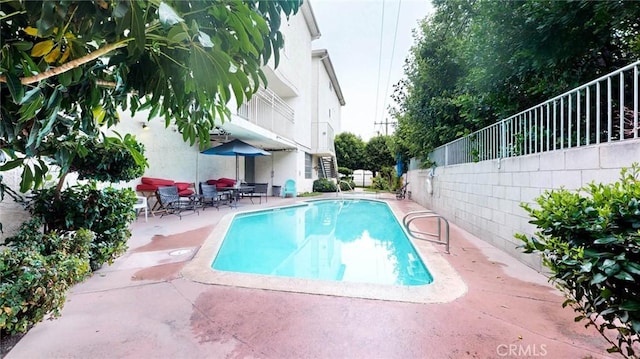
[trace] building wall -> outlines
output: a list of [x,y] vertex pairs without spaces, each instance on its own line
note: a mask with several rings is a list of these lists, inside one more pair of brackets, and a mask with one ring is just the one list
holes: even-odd
[[421,169],[410,170],[407,175],[408,185],[412,200],[444,216],[448,221],[452,222],[484,240],[505,251],[536,270],[543,271],[539,256],[522,253],[517,247],[521,244],[514,236],[517,232],[532,236],[536,228],[527,222],[531,219],[525,210],[520,207],[521,203],[534,204],[534,199],[547,190],[563,188],[573,190],[580,188],[594,181],[598,183],[608,183],[618,181],[621,168],[630,166],[635,161],[640,161],[640,140],[630,140],[622,142],[613,143],[549,152],[540,154],[442,167],[438,167],[433,171]]
[[318,136],[318,146],[321,150],[327,148],[329,142],[327,136],[331,135],[335,136],[339,132],[341,125],[341,104],[325,67],[321,60],[317,56],[314,60],[314,67],[313,72],[315,76],[315,96],[317,103],[316,113],[314,115],[315,121],[320,123],[327,122],[333,131],[333,134],[323,134],[321,130]]

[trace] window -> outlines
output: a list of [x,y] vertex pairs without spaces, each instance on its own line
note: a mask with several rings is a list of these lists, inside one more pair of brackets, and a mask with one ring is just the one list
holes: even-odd
[[313,159],[311,154],[305,153],[305,179],[311,179],[312,177],[312,167]]
[[332,83],[333,82],[329,81],[329,87],[330,91],[333,91],[333,88]]

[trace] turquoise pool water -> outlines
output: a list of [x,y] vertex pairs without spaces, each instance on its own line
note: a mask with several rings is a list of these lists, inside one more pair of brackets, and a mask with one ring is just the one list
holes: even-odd
[[433,279],[427,268],[420,258],[387,204],[379,201],[351,199],[341,200],[314,200],[307,204],[236,215],[211,266],[215,270],[287,277],[366,283],[414,286],[431,283]]

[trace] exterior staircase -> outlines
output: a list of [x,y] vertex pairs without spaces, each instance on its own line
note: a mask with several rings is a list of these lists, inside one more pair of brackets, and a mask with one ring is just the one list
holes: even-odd
[[320,173],[318,177],[325,178],[338,178],[337,165],[337,159],[333,156],[324,156],[319,158]]

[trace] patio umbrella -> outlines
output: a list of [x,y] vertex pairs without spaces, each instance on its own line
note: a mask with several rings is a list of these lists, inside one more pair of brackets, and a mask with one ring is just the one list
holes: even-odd
[[202,154],[210,155],[231,156],[236,156],[236,182],[238,181],[239,173],[239,166],[238,157],[241,156],[250,157],[270,155],[270,153],[261,149],[251,145],[238,139],[231,140],[232,141],[201,151]]

